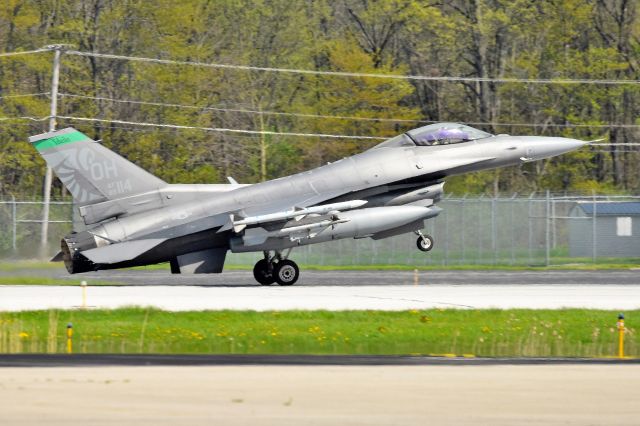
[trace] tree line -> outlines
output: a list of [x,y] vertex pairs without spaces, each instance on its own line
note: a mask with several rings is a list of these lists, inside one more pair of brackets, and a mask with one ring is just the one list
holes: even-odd
[[[5,0],[0,7],[0,50],[6,52],[37,49],[50,44],[64,44],[81,51],[192,62],[373,74],[480,77],[465,81],[389,79],[271,72],[158,63],[62,54],[58,116],[97,118],[95,122],[59,119],[59,127],[72,125],[170,183],[219,183],[229,176],[248,184],[301,171],[365,150],[378,143],[372,140],[237,133],[139,126],[111,121],[143,122],[209,128],[227,128],[283,133],[308,133],[387,137],[435,121],[465,122],[491,133],[554,135],[589,140],[603,138],[612,145],[587,148],[558,158],[495,171],[476,173],[448,180],[447,191],[457,193],[528,192],[547,189],[558,191],[640,193],[639,148],[640,118],[640,18],[635,0],[460,0],[442,1],[398,0],[180,0]],[[17,118],[48,116],[52,53],[0,57],[0,196],[40,197],[45,165],[26,140],[29,135],[46,131],[48,122]],[[538,84],[513,81],[501,82],[494,79],[549,79],[636,80],[628,84]],[[68,198],[56,179],[54,197]]]

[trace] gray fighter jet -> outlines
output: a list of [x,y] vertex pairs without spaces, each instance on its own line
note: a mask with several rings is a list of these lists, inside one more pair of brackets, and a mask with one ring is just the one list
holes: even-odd
[[254,276],[260,284],[293,285],[299,277],[299,267],[289,258],[290,248],[346,238],[371,238],[376,240],[411,232],[418,235],[417,248],[425,252],[432,249],[434,242],[430,236],[421,233],[425,220],[437,216],[442,210],[435,205],[443,193],[444,179],[449,176],[480,170],[513,165],[555,156],[580,148],[589,142],[557,137],[493,135],[465,125],[453,123],[438,123],[412,130],[388,140],[362,153],[298,174],[252,185],[241,185],[230,178],[230,184],[196,185],[167,184],[73,128],[32,136],[30,140],[72,195],[86,228],[67,235],[61,240],[61,251],[53,260],[63,260],[69,273],[74,273],[170,262],[172,273],[221,273],[228,249],[234,252],[263,252],[263,257],[254,266]]

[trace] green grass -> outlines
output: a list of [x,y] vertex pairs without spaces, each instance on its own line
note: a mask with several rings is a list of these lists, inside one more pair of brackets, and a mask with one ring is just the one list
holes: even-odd
[[[232,353],[285,354],[471,354],[478,356],[515,356],[538,357],[550,356],[589,357],[614,356],[617,349],[616,312],[595,310],[431,310],[394,312],[376,311],[274,311],[264,312],[242,311],[168,312],[152,309],[130,308],[114,310],[37,311],[0,314],[0,353],[34,352],[65,352],[65,330],[67,323],[73,323],[74,353],[145,353],[228,354]],[[640,356],[640,310],[627,312],[626,354]]]
[[27,269],[34,270],[45,270],[65,268],[62,263],[56,262],[52,262],[32,260],[17,260],[9,262],[7,261],[0,262],[0,272],[13,272]]

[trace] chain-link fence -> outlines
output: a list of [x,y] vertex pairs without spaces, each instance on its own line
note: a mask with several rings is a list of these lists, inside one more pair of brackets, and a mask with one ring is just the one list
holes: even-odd
[[[619,216],[603,207],[609,204],[628,201],[640,203],[640,197],[557,197],[532,194],[528,197],[508,197],[492,198],[482,197],[444,198],[438,205],[444,210],[438,217],[426,221],[425,231],[435,239],[435,248],[426,254],[416,248],[416,236],[407,234],[376,241],[369,239],[347,239],[296,248],[291,255],[298,263],[320,265],[545,265],[579,262],[637,262],[640,257],[640,216],[622,212],[623,221],[617,220]],[[0,256],[15,258],[34,258],[39,252],[42,202],[0,201]],[[48,251],[52,256],[58,250],[60,238],[71,230],[73,211],[71,203],[52,203],[48,239]],[[260,255],[254,253],[229,254],[226,264],[253,264]],[[597,207],[581,209],[580,205]],[[620,222],[625,226],[621,233]]]

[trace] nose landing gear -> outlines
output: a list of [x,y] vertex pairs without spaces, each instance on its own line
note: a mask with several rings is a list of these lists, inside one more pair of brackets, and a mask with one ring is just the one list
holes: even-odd
[[433,238],[429,235],[425,235],[420,231],[415,231],[416,235],[418,235],[419,236],[416,242],[417,248],[422,251],[426,252],[430,251],[433,247],[434,246],[434,242]]
[[268,251],[264,251],[264,258],[256,263],[253,270],[254,277],[259,284],[263,285],[270,285],[274,283],[284,286],[293,285],[298,279],[300,274],[299,269],[296,263],[287,259],[290,249],[284,257],[280,251],[275,251],[272,257]]

